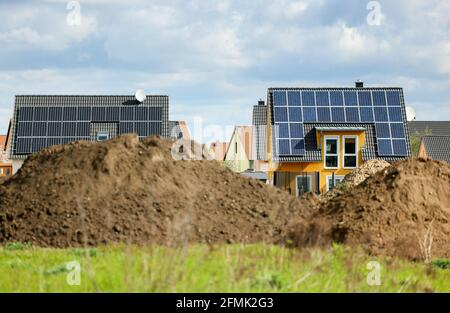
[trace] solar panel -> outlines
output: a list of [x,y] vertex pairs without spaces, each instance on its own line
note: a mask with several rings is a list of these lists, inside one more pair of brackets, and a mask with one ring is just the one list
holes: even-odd
[[298,91],[288,91],[288,105],[291,106],[301,106],[301,93]]
[[20,122],[18,123],[17,132],[17,136],[31,136],[32,134],[32,132],[33,122]]
[[76,135],[82,137],[86,137],[90,136],[90,122],[78,122],[77,125],[77,130]]
[[136,131],[137,135],[143,137],[147,136],[147,135],[149,131],[149,123],[147,122],[137,122],[135,123]]
[[314,107],[303,107],[303,118],[304,122],[313,122],[317,121],[316,114],[316,108]]
[[310,91],[303,91],[302,94],[302,105],[305,106],[315,106],[315,101],[314,92]]
[[77,123],[75,122],[63,122],[62,125],[62,136],[76,136],[76,127]]
[[40,138],[33,138],[32,141],[32,150],[33,152],[37,152],[47,147],[47,139],[46,137],[42,137]]
[[331,117],[333,122],[345,122],[345,112],[343,107],[332,107],[331,110]]
[[123,121],[133,121],[134,119],[134,111],[135,111],[133,106],[128,106],[124,107],[121,107],[120,116],[120,120]]
[[375,119],[376,122],[386,122],[388,121],[388,117],[387,108],[385,107],[374,107],[374,111]]
[[35,107],[34,113],[34,117],[33,120],[36,121],[46,121],[48,120],[47,116],[48,112],[48,107]]
[[390,106],[400,106],[400,93],[397,91],[388,91],[386,92],[387,104]]
[[47,122],[35,122],[34,121],[33,126],[32,136],[46,136],[47,134]]
[[48,125],[48,130],[47,135],[50,136],[61,136],[61,122],[49,122]]
[[376,134],[377,138],[391,138],[390,131],[389,123],[376,123],[375,126],[376,130]]
[[80,121],[90,121],[91,119],[91,107],[79,107],[78,110],[77,115],[77,119]]
[[289,133],[289,124],[287,123],[277,123],[275,129],[276,137],[279,138],[290,138]]
[[106,107],[98,106],[94,107],[92,107],[92,121],[98,122],[105,121],[106,121]]
[[371,92],[367,91],[359,91],[358,93],[358,97],[359,105],[362,106],[372,106]]
[[61,142],[60,137],[48,137],[47,140],[47,144],[48,146],[59,145]]
[[316,92],[316,102],[317,106],[328,106],[330,105],[329,101],[329,97],[328,92],[322,91],[318,91],[320,92]]
[[304,136],[303,128],[303,124],[299,123],[290,123],[290,136],[293,138],[303,138]]
[[374,120],[373,111],[372,107],[360,107],[359,110],[360,110],[361,122],[373,122]]
[[288,122],[287,108],[285,107],[276,107],[275,106],[274,111],[275,122]]
[[293,155],[303,155],[305,152],[305,143],[304,139],[292,139],[291,142],[291,150]]
[[123,134],[132,133],[134,132],[134,122],[120,122],[119,125],[119,134]]
[[278,141],[277,139],[278,147],[278,154],[281,155],[290,155],[291,153],[290,147],[290,143],[289,139],[279,139]]
[[346,91],[344,92],[345,106],[356,106],[358,105],[357,96],[356,92],[352,91]]
[[393,151],[393,155],[398,156],[403,156],[407,155],[407,148],[406,141],[403,139],[393,139],[392,141]]
[[[106,107],[105,118],[106,121],[115,122],[119,121],[120,119],[120,108],[118,107]],[[145,116],[145,120],[147,120],[147,116]]]
[[403,120],[402,116],[401,107],[390,107],[388,108],[389,112],[389,120],[395,122],[402,122]]
[[48,120],[51,121],[61,121],[62,119],[62,114],[63,108],[61,107],[50,107],[48,113]]
[[373,105],[376,106],[386,106],[386,99],[385,92],[383,91],[373,91],[372,93],[373,101]]
[[301,107],[289,107],[289,121],[292,122],[301,122],[302,120],[302,111]]
[[357,107],[349,107],[345,108],[347,120],[347,122],[360,122],[359,113],[359,111]]
[[378,154],[381,156],[391,156],[392,154],[392,149],[391,140],[389,139],[379,139],[377,140],[378,148]]
[[318,121],[325,122],[329,122],[331,121],[330,108],[328,107],[318,107],[317,110],[317,117]]
[[162,122],[150,122],[149,125],[150,123],[149,135],[157,135],[162,133]]
[[32,138],[18,138],[16,144],[16,153],[19,154],[27,154],[32,152],[31,149]]
[[284,91],[275,91],[273,94],[273,100],[274,106],[286,106],[286,92]]
[[149,120],[152,121],[161,121],[162,119],[162,108],[160,107],[149,107]]
[[143,121],[147,121],[148,119],[149,112],[149,108],[147,107],[136,107],[135,110],[135,116],[136,120]]
[[403,123],[392,123],[390,124],[391,134],[392,138],[405,138],[405,134],[404,127]]
[[18,110],[18,117],[19,121],[33,121],[34,108],[32,107],[23,107]]
[[77,121],[77,107],[69,106],[71,107],[65,107],[63,108],[62,119],[64,121]]
[[344,105],[343,96],[342,92],[340,91],[331,91],[330,94],[330,104],[333,106],[342,106]]

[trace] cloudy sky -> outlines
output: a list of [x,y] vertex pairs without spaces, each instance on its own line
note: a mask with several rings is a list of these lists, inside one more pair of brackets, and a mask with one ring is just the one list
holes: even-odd
[[72,1],[50,0],[45,1],[1,0],[0,8],[0,132],[6,132],[7,123],[12,111],[15,94],[132,94],[136,88],[144,88],[148,94],[169,94],[171,119],[186,119],[191,124],[196,117],[201,117],[205,124],[233,125],[251,123],[251,107],[260,98],[265,98],[269,86],[352,86],[356,79],[363,79],[367,86],[398,86],[404,88],[407,104],[416,108],[418,119],[450,120],[450,0],[381,0],[376,2],[360,0],[238,0],[98,0]]

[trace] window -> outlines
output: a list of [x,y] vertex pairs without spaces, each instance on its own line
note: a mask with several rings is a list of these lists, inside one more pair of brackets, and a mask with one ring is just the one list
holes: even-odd
[[299,196],[300,196],[305,193],[313,191],[312,190],[312,180],[311,175],[300,175],[296,177],[296,195]]
[[355,136],[345,136],[343,137],[344,145],[344,162],[343,167],[351,169],[359,167],[358,166],[358,159],[357,155],[358,151],[358,138]]
[[10,168],[7,168],[6,171],[6,176],[10,176],[11,175],[11,171]]
[[345,176],[341,176],[337,175],[334,176],[334,181],[333,182],[333,177],[332,175],[328,175],[330,176],[327,176],[326,186],[326,190],[328,191],[332,189],[338,185],[338,184],[342,182]]
[[327,169],[334,168],[338,168],[339,160],[339,137],[337,136],[325,136],[325,168]]
[[107,132],[98,132],[97,135],[97,141],[104,141],[109,140],[109,133]]

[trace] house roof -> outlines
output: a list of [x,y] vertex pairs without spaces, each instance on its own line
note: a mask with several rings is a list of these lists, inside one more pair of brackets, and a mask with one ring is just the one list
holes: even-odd
[[25,158],[28,154],[36,152],[48,146],[66,143],[77,140],[96,140],[96,131],[108,131],[111,137],[127,133],[137,133],[140,138],[152,135],[168,136],[168,96],[160,95],[148,95],[143,102],[138,102],[134,96],[119,95],[20,95],[15,97],[14,113],[11,130],[11,143],[10,152],[11,158]]
[[427,132],[428,130],[430,135],[434,135],[441,136],[441,135],[448,136],[450,135],[450,121],[410,121],[409,123],[408,121],[409,131],[411,135],[412,135],[416,133],[423,134]]
[[[251,126],[235,126],[230,142],[231,143],[234,137],[238,136],[239,140],[242,144],[243,145],[245,154],[248,160],[252,160],[253,158],[253,127]],[[229,143],[224,157],[225,158],[228,153],[229,150],[231,145]]]
[[436,160],[442,160],[450,163],[450,136],[436,136],[432,135],[430,136],[426,136],[422,137],[422,143],[424,146],[426,151],[427,157]]
[[5,135],[0,135],[0,151],[2,151],[6,149],[6,142],[7,136]]
[[267,144],[266,146],[267,138],[267,106],[259,104],[254,106],[253,107],[252,119],[253,131],[253,140],[254,144],[253,146],[256,153],[256,160],[267,160]]
[[377,158],[389,161],[403,159],[411,156],[411,150],[407,125],[403,90],[397,87],[343,88],[281,88],[269,88],[267,97],[268,109],[271,131],[272,157],[275,162],[309,162],[321,160],[321,152],[316,143],[315,134],[316,130],[365,130],[368,141],[367,146],[363,151],[363,158],[370,159]]

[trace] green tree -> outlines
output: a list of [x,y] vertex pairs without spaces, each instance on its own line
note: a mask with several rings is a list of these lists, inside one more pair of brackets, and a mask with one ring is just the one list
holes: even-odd
[[417,157],[419,153],[419,151],[421,140],[423,136],[427,136],[432,135],[432,130],[428,128],[427,128],[422,132],[418,132],[416,131],[415,133],[411,134],[410,138],[412,154],[415,157]]

